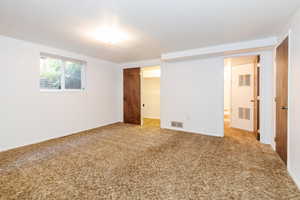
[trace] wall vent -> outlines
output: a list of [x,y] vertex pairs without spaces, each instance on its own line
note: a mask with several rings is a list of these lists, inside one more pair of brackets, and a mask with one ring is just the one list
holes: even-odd
[[245,74],[247,75],[239,75],[239,86],[251,86],[251,75],[249,74]]
[[171,126],[173,127],[177,127],[177,122],[173,121],[171,121]]
[[238,113],[239,119],[250,120],[250,108],[245,108],[239,107],[238,109]]
[[179,128],[183,128],[183,122],[171,121],[171,126],[174,127]]

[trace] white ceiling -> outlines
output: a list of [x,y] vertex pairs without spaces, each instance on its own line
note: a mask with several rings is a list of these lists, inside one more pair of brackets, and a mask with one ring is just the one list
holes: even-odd
[[[0,0],[0,34],[52,46],[103,59],[121,63],[139,60],[159,58],[161,54],[171,52],[204,47],[212,45],[250,40],[273,36],[280,30],[300,5],[300,0],[181,0],[55,0]],[[106,45],[87,36],[88,32],[94,31],[102,26],[112,24],[116,25],[121,29],[128,33],[130,37],[128,41],[114,45]]]

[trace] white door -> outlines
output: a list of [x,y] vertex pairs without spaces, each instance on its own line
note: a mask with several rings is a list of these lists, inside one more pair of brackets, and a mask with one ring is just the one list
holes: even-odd
[[248,131],[253,131],[253,119],[254,107],[252,102],[251,102],[254,96],[254,64],[246,64],[244,65],[232,66],[232,76],[231,108],[231,127],[240,129]]

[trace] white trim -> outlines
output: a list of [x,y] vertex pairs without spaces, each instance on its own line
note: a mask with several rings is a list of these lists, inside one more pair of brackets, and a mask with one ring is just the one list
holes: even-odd
[[126,68],[134,68],[141,67],[139,68],[146,67],[157,66],[161,66],[161,60],[160,58],[156,58],[158,59],[144,60],[138,61],[126,63],[122,63],[121,66],[121,68],[125,69]]
[[61,89],[40,89],[40,92],[63,92],[63,90]]
[[83,64],[83,65],[87,63],[86,61],[81,60],[68,57],[58,55],[54,54],[47,53],[41,52],[40,55],[42,57],[48,57],[56,59],[60,59],[60,60],[73,62],[81,64]]
[[[65,79],[66,65],[66,60],[62,60],[62,64],[61,73],[62,71],[61,80],[61,89],[64,90],[65,90]],[[58,57],[57,59],[59,59]]]
[[49,92],[49,93],[56,92],[82,92],[86,89],[40,89],[40,92],[46,92],[44,93]]
[[290,139],[290,129],[291,109],[292,101],[291,103],[292,97],[291,99],[292,90],[292,86],[291,88],[292,82],[292,78],[291,73],[292,75],[291,57],[291,48],[292,44],[291,43],[292,31],[290,30],[288,30],[287,36],[284,38],[288,37],[288,98],[288,104],[287,117],[288,115],[287,124],[287,161],[287,167],[289,171],[291,171],[290,168],[291,164],[290,166],[290,146],[291,146]]
[[293,180],[297,186],[300,191],[300,179],[299,181],[291,170],[288,170],[289,173]]
[[166,61],[170,60],[179,59],[187,57],[191,57],[208,55],[221,54],[228,52],[232,52],[244,50],[256,49],[261,48],[272,47],[276,45],[277,43],[277,37],[268,37],[270,38],[266,38],[257,40],[247,41],[236,43],[232,43],[214,46],[207,47],[203,48],[193,49],[182,51],[168,53],[162,54],[161,59]]
[[225,136],[214,133],[210,133],[203,131],[188,130],[183,128],[166,127],[165,127],[164,127],[161,129],[172,130],[183,132],[195,134],[208,136],[217,137],[223,137]]
[[87,71],[87,62],[82,65],[81,76],[81,89],[76,89],[81,91],[86,90],[87,86],[87,80],[86,76],[87,72],[86,69]]
[[[220,120],[222,123],[221,135],[211,134],[210,135],[214,136],[225,137],[225,132],[224,128],[225,124],[224,115],[224,109],[225,105],[224,101],[225,95],[224,93],[225,89],[225,81],[224,77],[225,73],[225,63],[223,58],[223,62],[222,73],[220,73],[222,77],[221,77],[223,81],[222,82],[222,87],[221,85],[222,89],[222,98],[220,98],[222,111],[220,114]],[[231,115],[231,113],[232,105],[230,105],[230,117]],[[230,100],[231,102],[231,98],[230,96]],[[231,118],[229,119],[231,122]],[[231,68],[230,70],[232,70]]]
[[276,46],[273,50],[273,81],[273,98],[272,96],[273,114],[274,118],[273,119],[273,136],[271,145],[274,151],[276,151],[276,144],[275,140],[276,134],[276,100],[275,102],[276,96],[276,87],[277,71],[276,53]]
[[50,140],[57,139],[64,137],[69,136],[76,134],[80,134],[80,133],[94,129],[96,129],[111,125],[118,123],[119,122],[105,122],[96,126],[92,126],[84,129],[79,129],[75,131],[71,131],[66,133],[64,133],[59,136],[51,136],[45,139],[39,140],[35,140],[30,143],[28,143],[20,145],[14,147],[6,148],[2,148],[2,150],[0,145],[0,153],[15,149],[17,148],[24,147],[41,143],[45,142]]
[[140,112],[141,122],[141,126],[145,125],[144,124],[144,106],[143,108],[144,100],[144,93],[143,88],[144,90],[143,86],[144,88],[143,75],[143,71],[141,67],[140,70]]
[[289,29],[286,34],[282,35],[282,36],[280,39],[279,37],[276,45],[275,48],[276,50],[282,42],[288,37],[290,36],[291,30]]
[[[262,54],[263,51],[257,51],[253,52],[241,53],[234,54],[223,56],[224,59],[233,58],[243,57],[248,56],[257,56],[261,54]],[[261,64],[260,62],[260,66],[261,68]]]

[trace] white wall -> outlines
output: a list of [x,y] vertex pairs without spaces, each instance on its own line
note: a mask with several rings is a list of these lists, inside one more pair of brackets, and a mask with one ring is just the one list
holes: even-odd
[[160,119],[160,78],[143,78],[142,90],[142,96],[143,94],[142,101],[143,101],[142,104],[145,104],[145,107],[141,108],[143,109],[143,117],[146,118],[156,119]]
[[159,78],[160,76],[160,68],[156,69],[150,70],[143,70],[142,75],[143,73],[143,78],[156,78],[154,77]]
[[300,20],[300,8],[290,21],[288,25],[282,33],[280,37],[283,38],[290,30],[289,40],[290,38],[289,45],[289,105],[288,116],[289,120],[288,127],[288,169],[293,178],[297,184],[300,189],[300,129],[300,125],[299,121],[300,117],[300,81],[299,77],[300,73]]
[[161,124],[162,128],[175,129],[170,126],[170,121],[179,121],[184,123],[184,128],[183,130],[192,132],[217,136],[223,136],[224,129],[223,131],[224,87],[224,59],[219,57],[220,58],[215,58],[174,62],[166,62],[162,63],[161,71]]
[[230,113],[231,105],[231,66],[229,65],[225,65],[224,72],[224,109],[228,110]]
[[[180,121],[184,122],[184,131],[188,131],[216,136],[223,136],[224,84],[224,57],[212,57],[214,58],[193,59],[175,62],[163,62],[161,69],[161,124],[162,128],[175,129],[170,126],[170,121]],[[261,55],[261,102],[261,108],[260,112],[261,118],[261,143],[274,145],[274,137],[273,132],[274,128],[273,101],[273,52],[269,50],[267,51],[259,51],[255,52],[232,55],[228,57],[254,55]]]
[[273,103],[274,101],[274,85],[273,68],[274,64],[273,59],[273,51],[265,51],[263,52],[257,52],[256,55],[260,55],[261,56],[260,65],[261,65],[260,72],[260,138],[261,142],[266,144],[270,144],[274,147],[274,111]]
[[[0,36],[0,56],[1,64],[0,83],[1,87],[0,108],[0,151],[66,135],[80,131],[97,127],[119,121],[120,117],[119,107],[120,75],[120,70],[118,65],[111,63],[61,50]],[[87,61],[86,75],[87,79],[87,87],[85,91],[75,92],[40,92],[39,87],[39,64],[40,52],[55,54]]]

